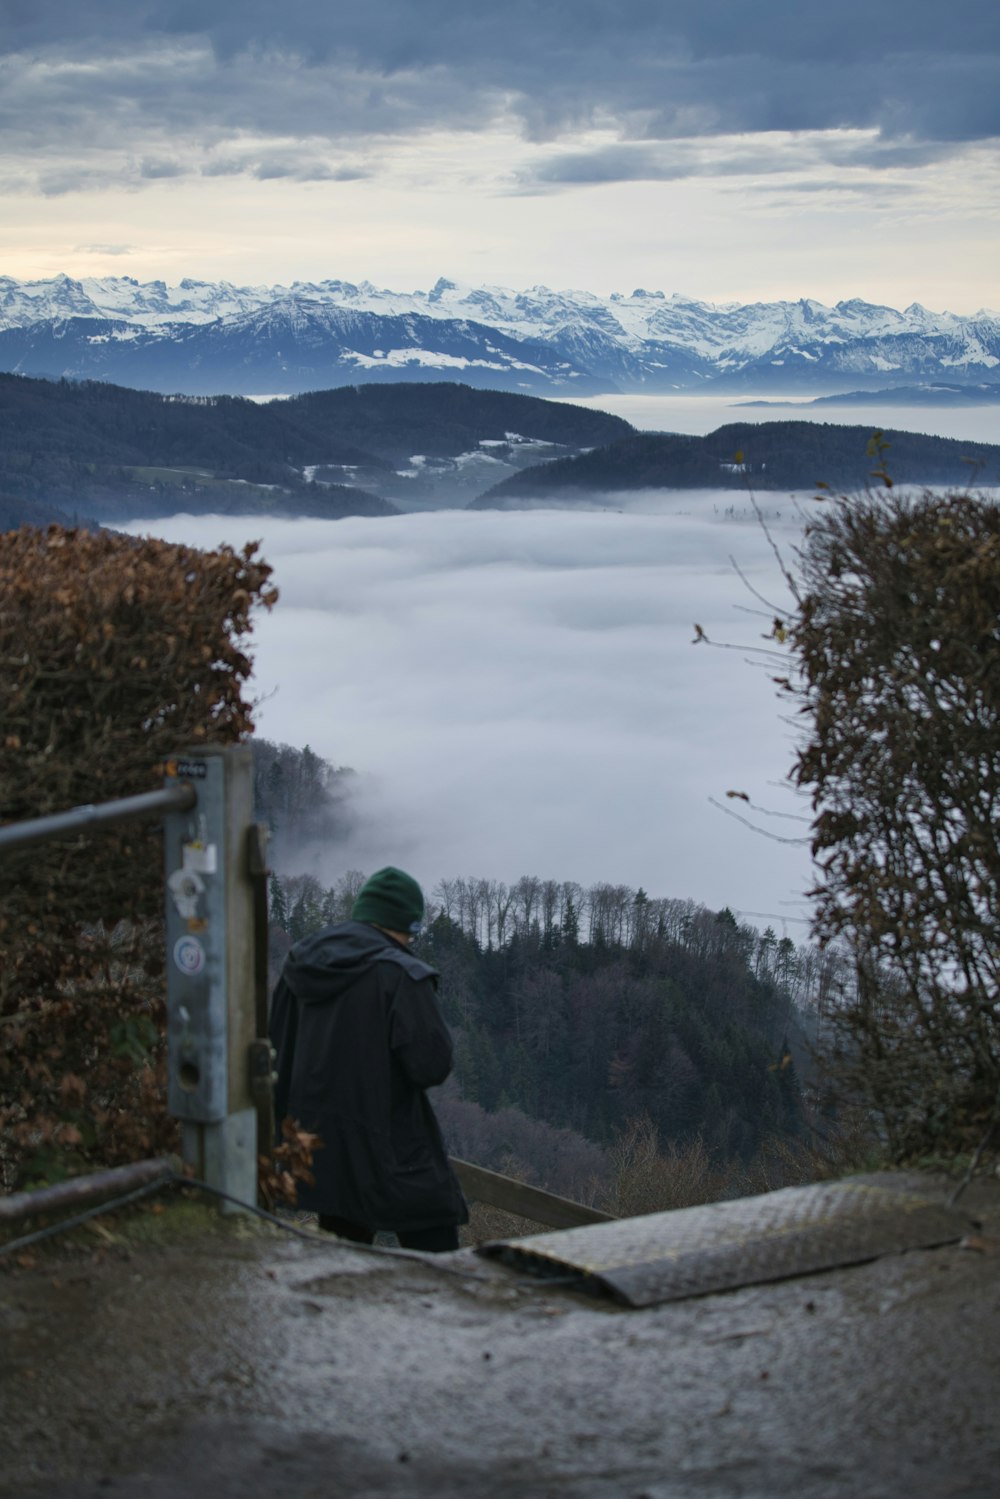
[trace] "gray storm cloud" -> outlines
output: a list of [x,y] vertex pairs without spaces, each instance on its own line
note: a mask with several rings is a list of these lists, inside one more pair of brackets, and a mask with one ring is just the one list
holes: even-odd
[[[995,86],[1000,37],[1000,10],[988,0],[957,0],[946,8],[921,0],[842,0],[834,6],[791,0],[764,0],[749,11],[742,0],[663,4],[646,0],[511,0],[503,8],[470,6],[466,0],[378,0],[362,6],[311,3],[276,6],[271,1],[87,0],[71,8],[59,0],[40,0],[9,12],[4,27],[0,127],[9,149],[28,156],[73,145],[108,150],[127,140],[140,163],[165,137],[188,141],[191,170],[204,169],[199,151],[247,135],[359,142],[429,128],[477,131],[504,117],[540,144],[601,124],[634,142],[856,129],[873,132],[866,164],[877,169],[907,163],[886,153],[887,143],[901,143],[915,164],[928,143],[943,147],[1000,136],[1000,93]],[[538,184],[673,174],[658,154],[638,150],[539,172]],[[251,151],[244,160],[247,173],[263,174]],[[700,172],[715,170],[710,152],[697,163]],[[718,171],[733,171],[732,159],[722,155]]]
[[[647,891],[791,920],[803,915],[801,896],[809,879],[807,850],[751,832],[711,804],[736,788],[786,814],[803,811],[788,789],[776,788],[792,761],[792,736],[766,669],[748,663],[767,623],[740,611],[756,603],[735,574],[730,556],[761,592],[781,595],[773,556],[746,506],[731,494],[630,497],[624,508],[506,513],[441,511],[380,520],[274,521],[179,517],[149,525],[158,534],[204,546],[260,536],[282,594],[278,609],[258,622],[255,650],[259,732],[356,768],[355,830],[341,847],[302,850],[302,860],[327,882],[350,869],[402,862],[429,885],[461,873],[513,880],[523,873],[590,883],[607,880],[645,886]],[[746,645],[747,651],[712,651],[691,644],[695,619],[713,637]],[[788,545],[799,527],[786,500],[772,523]],[[782,820],[771,825],[783,835],[806,830]]]
[[818,133],[806,139],[789,137],[778,142],[751,135],[740,140],[738,147],[721,149],[704,140],[659,142],[623,142],[586,151],[569,151],[553,155],[524,174],[524,185],[548,183],[598,183],[616,181],[672,181],[707,175],[718,177],[763,176],[807,170],[828,171],[832,168],[854,167],[898,171],[917,170],[953,155],[957,143],[907,140],[893,141],[877,140],[865,135]]

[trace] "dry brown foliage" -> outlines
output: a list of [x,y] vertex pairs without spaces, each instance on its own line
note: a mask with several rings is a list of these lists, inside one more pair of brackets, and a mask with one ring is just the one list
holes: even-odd
[[616,1138],[610,1152],[613,1164],[612,1186],[605,1207],[617,1217],[627,1217],[671,1210],[715,1201],[727,1194],[726,1169],[714,1161],[701,1139],[661,1144],[656,1127],[647,1115],[630,1120]]
[[819,867],[817,929],[824,940],[845,939],[858,958],[858,993],[843,1009],[841,1062],[857,1096],[869,1100],[881,1114],[890,1151],[898,1159],[969,1152],[1000,1129],[1000,507],[974,495],[902,497],[885,492],[832,504],[809,529],[802,554],[803,586],[790,637],[801,678],[792,686],[809,726],[792,778],[813,797],[813,851]]
[[816,1134],[801,1137],[769,1136],[751,1160],[721,1159],[708,1151],[702,1139],[662,1142],[652,1121],[645,1115],[630,1120],[617,1137],[611,1151],[613,1172],[610,1189],[599,1205],[618,1216],[636,1216],[775,1191],[785,1187],[839,1177],[871,1166],[878,1156],[878,1146],[865,1110],[844,1113],[837,1125],[828,1124],[822,1139]]
[[[255,606],[271,607],[277,595],[254,545],[208,553],[164,542],[51,527],[44,532],[25,527],[0,537],[0,822],[13,822],[149,790],[161,784],[161,762],[189,745],[236,743],[253,729],[246,685],[252,667],[243,647]],[[162,1070],[162,841],[158,823],[130,824],[50,842],[5,857],[0,882],[0,1187],[8,1189],[96,1162],[113,1165],[172,1145],[174,1124],[165,1115]]]
[[302,1128],[298,1121],[286,1116],[281,1125],[281,1142],[270,1155],[259,1155],[258,1160],[258,1188],[264,1204],[271,1212],[277,1206],[295,1207],[297,1199],[296,1183],[301,1182],[314,1186],[315,1179],[311,1169],[314,1153],[324,1147],[321,1137]]

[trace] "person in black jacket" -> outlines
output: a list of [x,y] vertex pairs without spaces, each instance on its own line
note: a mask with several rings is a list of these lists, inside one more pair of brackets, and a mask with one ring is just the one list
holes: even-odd
[[418,883],[402,871],[388,866],[369,877],[354,902],[351,921],[327,927],[293,945],[273,996],[270,1034],[277,1053],[276,1119],[290,1116],[324,1142],[313,1160],[314,1186],[298,1184],[298,1206],[318,1213],[321,1227],[358,1242],[371,1243],[377,1230],[395,1231],[403,1247],[441,1252],[458,1247],[457,1226],[468,1221],[468,1211],[425,1089],[443,1082],[452,1070],[452,1043],[436,1001],[438,973],[408,950],[423,920],[424,900]]

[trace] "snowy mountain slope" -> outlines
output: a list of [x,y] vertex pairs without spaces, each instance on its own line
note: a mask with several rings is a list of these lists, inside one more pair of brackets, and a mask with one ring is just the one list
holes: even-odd
[[290,297],[231,316],[203,322],[171,322],[152,328],[122,319],[76,316],[14,328],[0,328],[0,370],[35,376],[90,378],[166,393],[211,394],[297,393],[320,388],[375,381],[454,379],[476,386],[548,394],[596,394],[607,386],[544,343],[515,339],[495,329],[465,321],[431,319],[410,313],[385,316]]
[[853,300],[828,307],[815,301],[717,305],[659,292],[601,297],[589,292],[464,286],[442,279],[429,291],[397,292],[332,280],[263,288],[186,280],[175,287],[125,278],[58,278],[30,283],[0,277],[0,368],[24,373],[99,378],[166,391],[294,392],[331,384],[407,379],[459,379],[479,386],[578,395],[620,390],[749,389],[809,389],[821,392],[938,380],[1000,385],[1000,315],[984,311],[971,316],[931,312],[915,303],[903,311]]
[[209,283],[185,280],[172,289],[161,281],[140,284],[132,278],[88,278],[77,281],[62,275],[45,281],[20,282],[8,277],[0,277],[0,328],[29,326],[39,321],[54,321],[76,316],[125,321],[145,327],[156,327],[176,321],[199,323],[236,315],[274,300],[272,288],[237,288],[228,283]]

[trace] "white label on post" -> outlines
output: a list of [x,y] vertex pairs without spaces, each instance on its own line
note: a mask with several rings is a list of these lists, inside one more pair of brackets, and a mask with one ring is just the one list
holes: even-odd
[[216,873],[218,868],[217,849],[216,844],[203,844],[199,842],[192,842],[182,845],[182,861],[184,870],[194,873],[212,875]]

